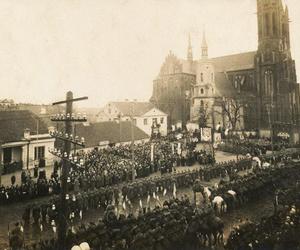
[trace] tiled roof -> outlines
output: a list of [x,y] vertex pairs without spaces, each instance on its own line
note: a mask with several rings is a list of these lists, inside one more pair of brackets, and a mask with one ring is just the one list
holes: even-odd
[[253,68],[254,66],[254,59],[256,52],[257,51],[252,51],[254,52],[249,52],[231,55],[213,58],[209,59],[212,64],[214,65],[216,73],[217,72],[221,72],[233,70],[236,68],[238,71],[238,69],[242,69]]
[[26,128],[30,129],[30,133],[33,135],[37,133],[37,128],[39,134],[48,133],[48,129],[45,123],[37,116],[31,112],[27,110],[11,110],[9,111],[0,111],[0,140],[3,142],[13,142],[22,140],[24,135],[24,131]]
[[141,116],[152,109],[154,106],[152,103],[148,102],[134,102],[126,101],[124,102],[111,102],[111,104],[115,106],[124,116]]
[[[88,125],[80,124],[76,125],[76,134],[81,137],[85,137],[86,147],[94,147],[98,146],[100,141],[108,141],[111,143],[117,143],[121,140],[121,142],[127,142],[131,141],[131,122],[127,121],[121,122],[121,127],[119,122],[112,121],[106,122],[92,123]],[[149,137],[147,134],[137,127],[133,125],[134,139],[137,140],[148,139]],[[120,137],[121,134],[121,138]]]

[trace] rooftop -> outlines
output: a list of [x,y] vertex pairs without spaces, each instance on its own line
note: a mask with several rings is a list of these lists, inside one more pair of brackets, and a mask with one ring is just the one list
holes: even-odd
[[[81,124],[76,125],[76,134],[80,136],[85,138],[86,146],[87,148],[91,147],[95,147],[99,145],[99,142],[108,141],[111,143],[126,142],[131,142],[131,121],[125,121],[120,123],[113,121],[109,121],[107,122],[90,123],[89,125]],[[133,125],[134,139],[137,140],[148,139],[149,137],[147,134],[137,127]]]
[[6,111],[0,111],[0,141],[5,142],[14,142],[22,140],[24,135],[24,130],[28,128],[32,135],[48,133],[48,128],[46,124],[39,117],[33,113],[27,110],[10,110]]
[[124,116],[141,116],[151,110],[154,106],[152,103],[148,102],[134,102],[126,101],[124,102],[111,102],[110,104],[114,105]]

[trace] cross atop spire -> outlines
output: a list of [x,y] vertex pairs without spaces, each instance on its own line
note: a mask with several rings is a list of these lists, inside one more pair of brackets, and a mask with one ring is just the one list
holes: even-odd
[[208,47],[206,39],[205,30],[203,30],[202,42],[201,47],[202,52],[201,57],[203,59],[207,59],[208,57]]
[[191,41],[191,37],[189,32],[188,40],[188,44],[187,55],[187,60],[192,61],[193,61],[193,55]]

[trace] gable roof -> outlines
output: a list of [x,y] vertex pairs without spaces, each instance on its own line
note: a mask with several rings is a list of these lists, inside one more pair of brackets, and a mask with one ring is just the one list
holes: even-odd
[[38,127],[38,133],[43,134],[48,133],[48,128],[46,125],[38,116],[27,110],[11,110],[7,111],[0,111],[0,140],[3,142],[14,142],[22,140],[24,136],[24,131],[26,128],[30,129],[30,134],[34,135],[37,134],[37,125]]
[[[99,142],[104,141],[108,141],[111,143],[116,143],[120,142],[127,142],[131,141],[131,121],[125,121],[120,123],[113,121],[107,121],[109,122],[104,122],[92,123],[88,125],[80,124],[76,125],[76,134],[80,136],[85,138],[86,146],[87,148],[91,147],[95,147],[99,145]],[[137,127],[133,125],[134,139],[137,140],[147,139],[150,137],[146,133]],[[121,139],[120,137],[121,134]]]
[[250,69],[254,67],[254,60],[256,53],[256,51],[251,51],[253,52],[248,52],[237,54],[219,57],[209,59],[214,66],[216,72],[221,72],[233,70]]
[[145,117],[148,116],[167,116],[167,114],[159,109],[155,107],[153,107],[153,108],[149,110],[149,111],[142,115]]
[[154,106],[152,103],[148,102],[134,102],[126,101],[124,102],[111,102],[109,103],[113,105],[125,116],[141,116],[152,109]]

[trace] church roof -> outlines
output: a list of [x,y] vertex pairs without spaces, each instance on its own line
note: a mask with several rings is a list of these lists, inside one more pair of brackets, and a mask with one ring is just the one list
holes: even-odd
[[111,102],[111,104],[115,106],[124,116],[141,116],[145,114],[147,112],[151,110],[154,106],[152,103],[148,102],[134,102],[126,101],[124,102]]
[[211,63],[214,65],[216,73],[217,72],[221,72],[237,70],[246,69],[250,69],[254,67],[254,58],[256,54],[256,51],[252,51],[254,52],[249,52],[231,55],[213,58],[210,59]]

